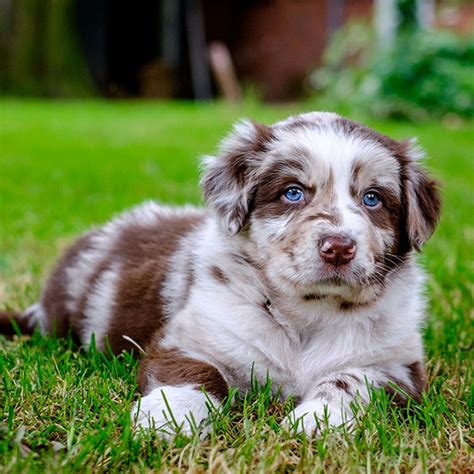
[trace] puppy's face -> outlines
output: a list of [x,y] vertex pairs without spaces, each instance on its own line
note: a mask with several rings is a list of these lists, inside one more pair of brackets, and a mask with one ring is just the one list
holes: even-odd
[[399,266],[412,248],[418,248],[431,234],[438,218],[440,203],[435,185],[414,162],[414,152],[407,143],[400,143],[360,125],[332,114],[312,113],[292,118],[269,127],[242,122],[223,144],[220,157],[208,159],[208,168],[203,180],[205,195],[210,205],[217,211],[230,234],[244,233],[251,244],[252,254],[264,270],[267,279],[277,290],[307,298],[336,297],[345,302],[365,304],[376,298],[383,286],[388,273]]

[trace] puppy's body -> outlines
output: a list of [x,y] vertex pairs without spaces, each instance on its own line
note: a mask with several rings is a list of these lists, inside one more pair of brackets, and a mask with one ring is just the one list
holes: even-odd
[[[367,403],[370,387],[398,387],[418,399],[425,384],[420,327],[424,318],[423,277],[411,253],[431,235],[438,217],[439,203],[434,183],[416,166],[410,145],[395,141],[330,113],[301,115],[268,127],[242,122],[222,145],[219,157],[208,157],[202,183],[209,210],[189,208],[174,210],[149,201],[81,238],[59,263],[43,293],[41,301],[24,314],[41,328],[63,334],[71,327],[81,343],[88,344],[93,333],[99,349],[109,343],[114,352],[139,346],[145,350],[138,379],[143,396],[134,413],[142,426],[167,425],[165,395],[176,420],[187,429],[189,412],[198,423],[209,414],[203,387],[217,406],[231,386],[246,390],[252,373],[262,382],[269,375],[284,397],[293,394],[299,403],[290,419],[303,417],[304,427],[310,433],[327,409],[331,423],[336,425],[352,417],[349,405],[356,397]],[[374,193],[381,199],[374,207]]]

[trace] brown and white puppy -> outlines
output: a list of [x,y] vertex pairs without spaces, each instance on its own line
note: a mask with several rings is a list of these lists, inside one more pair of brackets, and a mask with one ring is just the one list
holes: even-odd
[[425,385],[420,327],[424,317],[423,276],[412,255],[431,235],[439,218],[440,201],[436,184],[419,166],[420,151],[409,142],[399,142],[332,113],[306,113],[269,126],[242,120],[222,143],[217,156],[204,157],[202,186],[208,209],[173,209],[149,201],[80,238],[58,263],[39,301],[18,318],[21,324],[64,335],[70,328],[81,343],[88,344],[93,334],[99,349],[109,344],[115,353],[138,346],[145,352],[140,363],[139,384],[143,396],[132,412],[137,423],[143,427],[172,428],[168,406],[184,431],[190,431],[190,418],[200,424],[208,417],[209,401],[217,407],[230,388],[249,389],[251,371],[260,382],[269,374],[275,388],[279,387],[283,396],[294,395],[299,404],[286,422],[297,420],[311,434],[326,411],[331,424],[338,425],[353,418],[349,403],[355,399],[368,403],[370,388],[397,385],[407,394],[418,399]]

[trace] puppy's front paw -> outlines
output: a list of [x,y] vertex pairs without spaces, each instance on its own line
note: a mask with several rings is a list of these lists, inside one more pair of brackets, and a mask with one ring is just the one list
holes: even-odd
[[204,393],[193,386],[162,386],[154,389],[135,403],[131,411],[132,420],[136,426],[146,429],[157,429],[165,438],[172,439],[178,432],[190,436],[197,430],[204,435],[209,431],[208,427],[201,426],[209,415],[209,408],[219,407],[219,401],[210,395]]
[[342,409],[341,404],[330,404],[326,401],[320,400],[312,400],[301,403],[283,420],[283,425],[287,430],[298,433],[305,433],[309,436],[315,434],[320,429],[328,424],[331,426],[339,426],[349,422],[348,416]]

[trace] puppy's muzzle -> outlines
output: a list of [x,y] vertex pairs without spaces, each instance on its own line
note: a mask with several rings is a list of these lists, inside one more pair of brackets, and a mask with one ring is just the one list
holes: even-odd
[[355,257],[356,251],[356,243],[351,239],[345,236],[337,236],[331,236],[321,239],[319,245],[319,252],[322,259],[326,262],[336,267],[347,264]]

